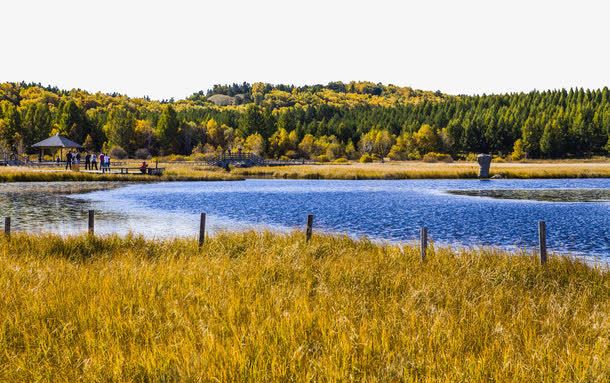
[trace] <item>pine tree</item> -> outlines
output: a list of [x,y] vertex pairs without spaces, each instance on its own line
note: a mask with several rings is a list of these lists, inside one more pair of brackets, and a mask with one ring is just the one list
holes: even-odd
[[540,141],[540,147],[541,151],[545,156],[553,158],[558,157],[562,155],[565,141],[560,129],[556,121],[549,121],[546,125]]
[[534,121],[533,117],[529,117],[525,122],[522,129],[522,140],[523,146],[525,153],[525,158],[534,158],[539,156],[540,150],[540,141],[542,133],[538,125]]
[[59,116],[58,122],[60,134],[70,137],[73,140],[77,142],[83,142],[87,132],[86,120],[81,110],[74,100],[68,100],[64,105]]

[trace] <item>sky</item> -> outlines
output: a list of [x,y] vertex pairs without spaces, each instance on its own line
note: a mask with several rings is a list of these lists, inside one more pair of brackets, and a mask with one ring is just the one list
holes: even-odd
[[446,0],[394,1],[384,0],[352,1],[330,0],[249,0],[210,1],[62,0],[3,0],[0,4],[0,81],[38,82],[66,89],[78,88],[90,91],[117,92],[134,97],[148,96],[154,99],[180,99],[216,84],[252,82],[295,84],[323,84],[333,81],[371,81],[455,94],[483,94],[576,87],[599,88],[610,85],[610,42],[607,24],[610,7],[604,1],[522,0],[504,1]]

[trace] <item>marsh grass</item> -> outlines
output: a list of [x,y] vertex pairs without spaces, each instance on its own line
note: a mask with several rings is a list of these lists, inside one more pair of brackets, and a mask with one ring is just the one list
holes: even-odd
[[242,178],[231,174],[221,169],[216,169],[193,167],[187,167],[178,164],[168,166],[163,176],[158,177],[152,176],[133,174],[124,175],[118,174],[106,174],[82,172],[78,172],[54,168],[44,169],[21,167],[0,167],[0,182],[46,182],[79,181],[85,182],[94,181],[140,182],[177,181],[207,181],[238,180]]
[[610,378],[610,273],[566,257],[551,257],[546,267],[541,267],[535,257],[525,254],[509,254],[490,249],[468,250],[434,249],[422,265],[415,247],[378,244],[339,236],[315,236],[310,244],[305,244],[302,233],[282,234],[249,232],[216,234],[200,250],[194,239],[150,240],[132,236],[95,238],[16,234],[0,240],[0,381],[452,381],[588,381],[607,382]]
[[[471,162],[439,163],[412,162],[394,162],[366,164],[353,163],[349,164],[300,165],[272,167],[258,167],[238,169],[234,169],[232,173],[246,177],[259,177],[299,179],[459,179],[478,178],[479,165]],[[491,175],[499,175],[505,178],[591,178],[610,177],[610,162],[588,162],[550,161],[548,162],[522,163],[492,163],[491,168]]]
[[[430,163],[412,161],[363,164],[357,163],[339,164],[297,165],[270,167],[234,168],[230,173],[220,168],[181,162],[165,163],[159,165],[167,169],[163,177],[155,177],[139,175],[102,174],[66,171],[62,169],[48,169],[0,167],[0,182],[27,182],[34,181],[43,182],[66,181],[134,181],[139,182],[172,181],[208,181],[241,180],[246,177],[255,178],[322,179],[473,179],[478,177],[478,165],[472,162]],[[505,178],[597,178],[610,177],[610,162],[600,160],[596,162],[550,161],[507,163],[493,163],[491,167],[491,175],[499,175]],[[129,160],[129,167],[139,166],[139,161]]]

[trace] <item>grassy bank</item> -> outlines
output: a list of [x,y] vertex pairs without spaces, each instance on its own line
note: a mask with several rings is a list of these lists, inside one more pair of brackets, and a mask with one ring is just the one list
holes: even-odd
[[[234,169],[232,173],[241,176],[254,178],[259,177],[300,179],[443,179],[478,178],[479,165],[472,162],[438,163],[430,163],[411,161],[409,162],[395,162],[362,164],[358,163],[344,164],[305,165],[270,167],[259,167]],[[589,162],[552,161],[542,162],[531,163],[493,163],[491,167],[491,175],[499,175],[505,178],[599,178],[610,177],[610,162]]]
[[41,169],[37,168],[19,167],[0,167],[0,182],[47,182],[70,181],[116,181],[120,182],[129,181],[146,182],[169,181],[205,181],[238,180],[243,179],[241,176],[228,173],[222,169],[187,166],[178,164],[168,166],[162,177],[133,174],[107,174],[80,172],[54,168],[45,168]]
[[379,245],[340,237],[316,236],[310,245],[304,243],[302,234],[247,233],[215,235],[199,251],[195,240],[147,241],[140,238],[98,238],[14,235],[9,242],[0,236],[0,324],[0,381],[270,381],[353,380],[382,381],[609,381],[610,371],[610,274],[568,258],[554,257],[542,268],[534,257],[487,250],[476,250],[459,253],[445,249],[434,250],[423,265],[415,248]]
[[[267,167],[235,168],[229,173],[220,168],[196,165],[182,162],[166,163],[160,164],[167,169],[163,176],[155,177],[138,175],[102,174],[69,171],[55,168],[44,169],[30,168],[0,167],[0,182],[57,181],[203,181],[240,180],[246,178],[326,179],[459,179],[478,178],[478,164],[472,162],[432,163],[410,161],[406,162],[329,164],[311,165],[299,165]],[[549,161],[506,163],[493,163],[491,167],[491,175],[499,175],[505,178],[605,178],[610,177],[610,161],[601,161],[593,162]],[[132,167],[140,165],[134,161],[129,162]]]

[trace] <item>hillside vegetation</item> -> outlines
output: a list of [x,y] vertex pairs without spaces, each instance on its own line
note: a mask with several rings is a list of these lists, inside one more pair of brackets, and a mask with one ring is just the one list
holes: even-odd
[[429,153],[445,153],[457,158],[465,158],[469,153],[488,152],[513,159],[534,158],[582,157],[607,154],[610,149],[610,93],[607,88],[596,90],[577,89],[481,96],[454,96],[402,87],[364,82],[336,83],[298,87],[288,85],[248,84],[218,85],[206,92],[200,91],[185,99],[156,101],[145,98],[131,98],[117,94],[91,93],[76,89],[68,91],[34,84],[0,83],[0,147],[7,151],[27,152],[30,145],[55,133],[60,133],[84,145],[87,150],[109,152],[113,158],[131,157],[146,158],[152,155],[182,155],[200,158],[224,151],[242,149],[275,158],[310,158],[323,162],[343,158],[365,162],[387,157],[396,160],[419,159]]
[[421,264],[417,248],[386,245],[339,237],[314,235],[313,242],[306,244],[302,233],[280,234],[247,232],[215,235],[199,250],[195,240],[148,241],[137,237],[109,237],[101,238],[15,235],[9,240],[0,236],[0,324],[0,381],[390,381],[500,381],[607,382],[610,378],[610,273],[565,257],[551,257],[545,268],[533,256],[486,250],[458,251],[446,249],[432,250],[426,262]]

